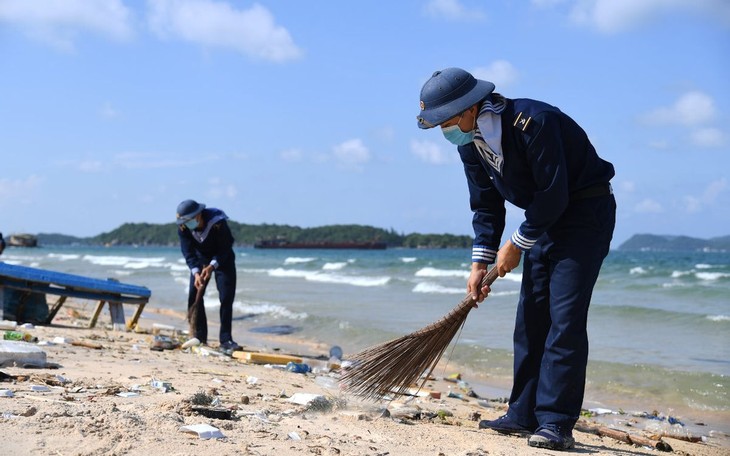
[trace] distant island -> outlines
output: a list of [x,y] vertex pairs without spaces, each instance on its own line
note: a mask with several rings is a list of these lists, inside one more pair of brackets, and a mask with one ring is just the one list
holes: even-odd
[[638,234],[633,236],[618,247],[619,251],[718,251],[725,252],[730,251],[730,235],[708,239],[703,239],[686,236],[656,235],[652,234]]
[[[401,234],[394,231],[366,225],[330,225],[308,228],[288,225],[266,224],[255,225],[244,224],[229,220],[229,224],[238,247],[251,247],[263,241],[277,240],[294,244],[337,243],[373,243],[384,244],[389,248],[472,248],[472,237],[467,235],[411,233]],[[127,223],[109,232],[86,238],[59,234],[41,233],[37,235],[38,245],[94,245],[113,246],[118,245],[129,246],[178,246],[177,225],[173,223],[165,224]],[[636,234],[617,247],[618,251],[730,251],[730,235],[706,239],[677,235]]]
[[[237,246],[242,247],[252,246],[265,240],[284,240],[291,243],[307,244],[320,243],[350,243],[354,244],[373,243],[384,244],[388,247],[423,248],[472,248],[472,236],[447,234],[422,234],[418,233],[400,234],[391,229],[387,230],[371,226],[350,224],[303,228],[297,226],[268,224],[244,224],[229,220],[229,225]],[[37,237],[38,245],[101,245],[108,246],[123,245],[146,246],[175,246],[179,244],[176,224],[126,223],[111,231],[96,236],[84,238],[60,234],[39,233]]]

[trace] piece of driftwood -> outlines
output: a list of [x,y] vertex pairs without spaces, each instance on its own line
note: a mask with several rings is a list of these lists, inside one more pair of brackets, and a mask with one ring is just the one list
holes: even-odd
[[634,434],[630,434],[626,432],[614,429],[604,426],[595,426],[579,423],[575,425],[575,429],[579,431],[594,434],[603,437],[608,437],[623,442],[635,445],[651,447],[660,451],[671,452],[672,448],[669,444],[661,439],[655,440],[642,436]]
[[71,342],[71,345],[94,349],[101,349],[103,348],[102,344],[95,342],[80,340],[75,340]]

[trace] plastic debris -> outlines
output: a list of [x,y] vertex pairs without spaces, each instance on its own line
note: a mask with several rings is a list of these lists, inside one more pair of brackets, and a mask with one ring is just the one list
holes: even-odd
[[6,389],[0,389],[0,397],[6,397],[10,398],[14,397],[14,394],[12,390]]
[[302,363],[288,362],[286,366],[286,370],[296,373],[300,373],[304,374],[305,373],[310,372],[311,368],[308,364]]
[[194,425],[191,425],[179,427],[180,431],[188,433],[196,434],[202,439],[209,439],[213,438],[215,439],[226,438],[219,429],[209,425],[205,424],[198,424]]

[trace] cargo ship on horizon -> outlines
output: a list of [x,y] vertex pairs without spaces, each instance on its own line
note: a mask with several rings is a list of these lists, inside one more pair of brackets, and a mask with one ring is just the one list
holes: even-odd
[[351,241],[338,242],[326,241],[300,242],[294,242],[283,239],[270,239],[258,241],[254,244],[254,248],[267,249],[348,249],[371,250],[383,250],[387,248],[386,242],[368,241],[361,242]]

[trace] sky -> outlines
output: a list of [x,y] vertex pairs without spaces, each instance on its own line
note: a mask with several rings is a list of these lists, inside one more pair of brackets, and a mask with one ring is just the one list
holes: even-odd
[[[420,89],[435,70],[458,66],[496,84],[496,91],[510,98],[534,98],[557,106],[584,127],[600,156],[614,164],[617,174],[612,183],[619,206],[613,248],[638,232],[708,238],[730,234],[730,2],[723,0],[412,0],[385,2],[197,0],[0,0],[0,231],[6,236],[15,233],[59,233],[84,237],[108,232],[127,222],[166,223],[174,221],[177,204],[190,198],[225,211],[234,222],[284,224],[310,227],[334,224],[363,224],[408,233],[472,234],[466,179],[455,148],[436,130],[417,129]],[[523,210],[509,205],[505,233],[512,233],[523,219]]]

